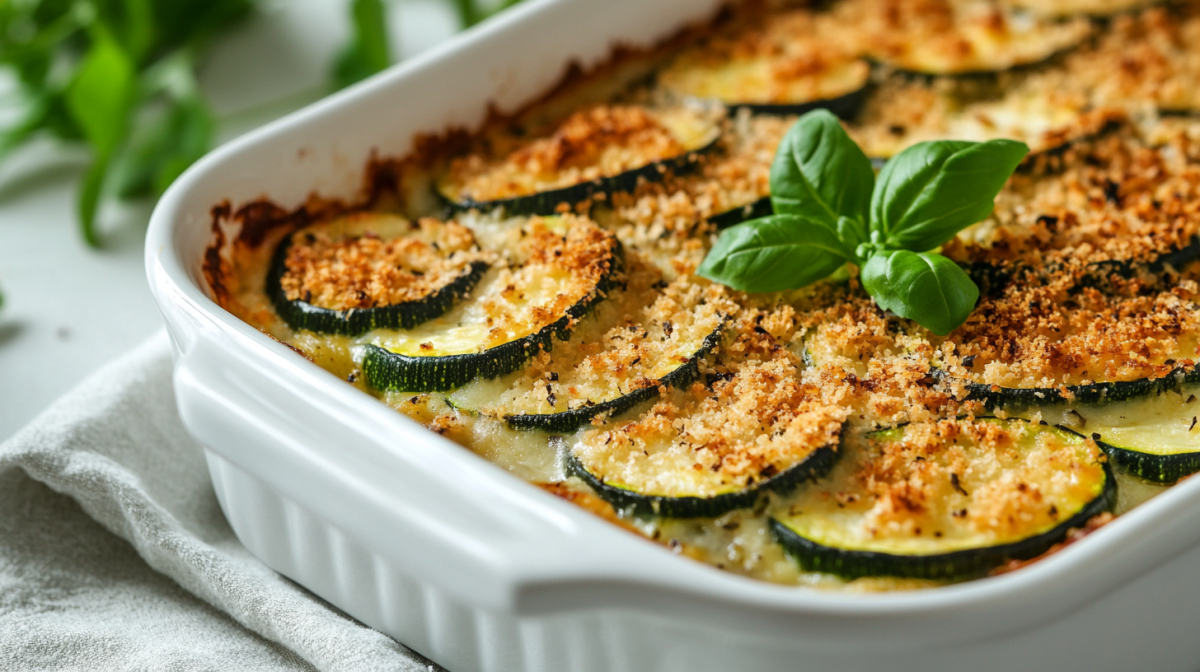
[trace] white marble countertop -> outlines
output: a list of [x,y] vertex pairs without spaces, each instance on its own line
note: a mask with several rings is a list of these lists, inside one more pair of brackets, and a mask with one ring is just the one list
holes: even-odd
[[[153,203],[111,204],[101,212],[104,249],[87,249],[77,232],[74,194],[88,156],[47,142],[26,148],[0,167],[0,283],[6,302],[0,310],[0,442],[7,438],[84,377],[149,336],[162,324],[144,278],[142,244]],[[223,142],[325,95],[332,56],[347,35],[345,0],[275,0],[263,3],[262,12],[216,44],[200,73],[201,85],[219,119],[220,138]],[[412,55],[450,36],[457,26],[448,4],[433,0],[395,0],[389,4],[395,55]]]

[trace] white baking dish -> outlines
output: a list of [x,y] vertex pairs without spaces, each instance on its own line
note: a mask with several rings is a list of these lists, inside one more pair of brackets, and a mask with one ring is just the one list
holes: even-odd
[[928,591],[870,595],[825,593],[752,581],[674,555],[533,487],[361,393],[221,309],[213,302],[200,270],[200,258],[211,240],[210,207],[226,198],[236,203],[264,196],[290,207],[314,190],[326,196],[353,197],[370,151],[404,155],[414,133],[480,123],[490,101],[510,110],[556,82],[570,59],[595,64],[617,43],[648,44],[714,11],[717,0],[535,0],[430,53],[225,146],[198,163],[171,188],[154,212],[147,243],[148,277],[175,344],[177,399],[186,427],[207,449],[209,468],[222,508],[241,541],[262,560],[340,608],[456,672],[612,670],[1123,669],[1185,670],[1200,665],[1200,580],[1200,478],[1185,482],[1064,551],[1013,574]]

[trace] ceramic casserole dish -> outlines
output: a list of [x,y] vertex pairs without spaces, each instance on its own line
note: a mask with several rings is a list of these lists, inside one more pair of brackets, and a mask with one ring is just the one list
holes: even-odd
[[154,212],[147,240],[147,272],[174,344],[176,393],[184,425],[203,446],[220,505],[241,542],[265,563],[355,617],[455,672],[637,670],[1091,669],[1195,669],[1200,643],[1192,634],[1200,609],[1200,480],[1185,481],[1077,543],[1018,572],[922,591],[859,595],[774,585],[734,575],[672,554],[537,488],[367,396],[215,305],[200,265],[213,237],[211,207],[265,197],[292,208],[309,195],[353,199],[372,153],[399,157],[411,151],[414,135],[481,124],[491,106],[513,110],[559,81],[568,63],[594,64],[605,60],[614,45],[649,45],[716,11],[715,0],[534,0],[395,69],[228,144],[199,162],[171,187]]

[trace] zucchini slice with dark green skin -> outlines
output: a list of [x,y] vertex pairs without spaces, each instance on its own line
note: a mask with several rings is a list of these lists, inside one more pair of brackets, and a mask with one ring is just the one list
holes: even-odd
[[414,223],[393,215],[363,212],[306,227],[287,235],[276,248],[267,277],[266,291],[278,315],[293,329],[356,337],[373,329],[408,329],[444,314],[473,289],[488,267],[468,228],[427,218]]
[[908,425],[870,435],[859,455],[849,454],[828,478],[785,502],[787,508],[774,515],[769,523],[776,540],[804,569],[847,577],[890,576],[936,580],[951,580],[978,576],[1010,560],[1037,558],[1093,517],[1113,508],[1117,484],[1101,451],[1081,437],[1062,428],[1014,419],[987,418]]
[[750,220],[768,216],[774,213],[772,201],[769,196],[765,196],[748,204],[730,209],[709,218],[709,222],[719,230]]
[[[1187,386],[1177,390],[1164,390],[1156,394],[1096,407],[1073,406],[1061,413],[1064,428],[1091,438],[1108,454],[1111,461],[1124,471],[1149,482],[1169,484],[1200,470],[1200,387]],[[1053,409],[1045,409],[1043,417],[1049,416]]]
[[[1102,123],[1104,116],[1085,125],[1100,130],[1069,141],[1060,157],[1033,159],[1030,174],[1014,176],[997,200],[995,217],[945,246],[944,252],[967,268],[986,294],[996,294],[1013,282],[1020,284],[1057,282],[1066,274],[1074,274],[1079,283],[1102,288],[1132,278],[1147,280],[1180,269],[1200,257],[1200,222],[1179,215],[1190,207],[1190,196],[1198,182],[1194,169],[1185,161],[1153,150],[1141,133],[1122,118]],[[1078,196],[1087,193],[1090,197],[1085,205]]]
[[999,11],[995,7],[944,2],[942,11],[931,11],[930,3],[919,0],[898,2],[862,4],[868,8],[859,19],[861,23],[862,46],[870,58],[901,71],[923,75],[975,75],[1005,71],[1046,61],[1085,42],[1091,34],[1091,23],[1084,17],[1056,21]]
[[709,496],[669,496],[646,494],[624,484],[614,485],[588,470],[572,452],[566,455],[566,471],[568,475],[578,477],[618,510],[627,511],[639,516],[659,516],[669,518],[713,518],[735,509],[752,508],[766,492],[787,493],[805,481],[816,479],[828,472],[837,458],[836,447],[825,446],[816,450],[802,462],[781,473],[738,490]]
[[[659,235],[650,231],[665,230],[678,233],[692,228],[702,220],[722,229],[749,219],[773,214],[773,208],[769,193],[771,160],[788,130],[794,125],[795,119],[788,116],[755,116],[745,113],[730,118],[723,125],[723,133],[718,149],[704,157],[697,170],[685,175],[672,175],[657,183],[644,183],[631,193],[615,193],[605,208],[594,208],[597,218],[615,230],[629,223],[642,233],[635,237]],[[611,222],[605,217],[610,212],[616,216]]]
[[583,217],[566,216],[515,220],[476,227],[476,234],[498,242],[488,248],[505,256],[511,267],[492,271],[468,301],[444,316],[407,331],[381,332],[365,345],[362,366],[368,385],[377,390],[426,392],[451,390],[477,378],[494,378],[514,371],[539,352],[552,349],[554,337],[566,341],[578,321],[620,281],[620,245],[614,237]]
[[[1200,258],[1200,236],[1194,236],[1188,244],[1160,254],[1147,261],[1136,261],[1128,259],[1114,259],[1089,263],[1079,279],[1081,283],[1093,286],[1103,286],[1114,277],[1127,280],[1146,275],[1159,276],[1172,269],[1177,270]],[[1056,263],[1045,269],[1005,262],[972,261],[968,262],[958,262],[977,285],[984,296],[997,296],[1014,281],[1033,282],[1042,281],[1064,270],[1061,265]]]
[[[1123,401],[1156,395],[1181,389],[1185,385],[1200,383],[1200,369],[1194,366],[1177,368],[1161,377],[1066,386],[1055,388],[1044,387],[1024,388],[1005,387],[967,382],[965,386],[969,393],[967,400],[983,402],[986,408],[1030,408],[1045,404],[1062,403],[1072,403],[1092,405]],[[952,384],[952,377],[936,367],[932,372],[935,377]]]
[[611,299],[596,313],[614,313],[620,320],[606,331],[601,324],[581,325],[572,341],[533,361],[515,381],[482,382],[461,388],[448,397],[448,403],[464,412],[502,419],[511,429],[571,433],[599,416],[612,417],[656,396],[665,389],[686,387],[699,378],[699,359],[713,350],[719,342],[729,312],[737,309],[719,286],[690,289],[681,284],[666,287],[658,299],[634,312],[629,304],[642,298],[643,292],[631,297],[629,291],[615,290]]
[[984,297],[966,322],[948,336],[935,342],[934,376],[957,397],[981,401],[989,408],[1002,407],[1024,408],[1062,402],[1092,405],[1146,396],[1200,380],[1196,357],[1200,349],[1200,306],[1190,299],[1189,282],[1147,294],[1140,282],[1110,293],[1078,283],[1068,274],[1048,284],[1016,283],[997,297]]
[[756,115],[797,116],[818,109],[826,109],[841,119],[849,121],[856,118],[869,97],[871,87],[868,81],[861,88],[834,98],[822,99],[801,103],[729,103],[728,107],[734,112],[743,108]]
[[685,173],[695,168],[700,156],[719,144],[721,112],[696,106],[658,109],[633,106],[597,106],[570,116],[551,137],[534,140],[498,161],[485,161],[473,155],[454,161],[446,175],[435,184],[436,195],[453,211],[492,211],[501,208],[509,216],[557,213],[563,204],[570,206],[603,195],[634,190],[641,181],[657,182],[669,173]]
[[842,119],[854,119],[867,99],[870,86],[870,66],[865,61],[852,57],[835,60],[809,70],[786,67],[789,56],[773,54],[750,58],[734,57],[719,63],[712,63],[710,54],[685,54],[659,75],[659,87],[678,97],[719,101],[733,112],[744,108],[752,114],[777,115],[800,115],[816,109],[827,109]]
[[738,361],[726,360],[729,369],[713,379],[711,389],[696,383],[685,393],[675,393],[634,420],[584,432],[568,450],[567,472],[580,478],[616,507],[638,515],[680,518],[717,516],[732,509],[751,507],[768,491],[783,493],[826,472],[837,458],[842,431],[848,410],[820,402],[819,390],[798,380],[800,361],[766,334],[750,333],[739,336],[735,344],[742,350],[720,349],[719,358],[736,357]]

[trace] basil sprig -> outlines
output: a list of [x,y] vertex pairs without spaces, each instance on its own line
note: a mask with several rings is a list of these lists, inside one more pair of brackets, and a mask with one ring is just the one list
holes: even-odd
[[830,112],[819,110],[803,115],[786,134],[776,154],[770,177],[773,215],[741,223],[724,231],[697,271],[701,276],[745,292],[770,292],[799,288],[825,278],[846,263],[859,265],[861,284],[881,308],[915,321],[938,335],[947,335],[965,321],[980,295],[976,285],[958,264],[932,251],[951,240],[958,232],[991,214],[995,197],[1030,149],[1023,143],[1004,139],[985,142],[937,141],[915,144],[887,162],[877,179],[870,161]]

